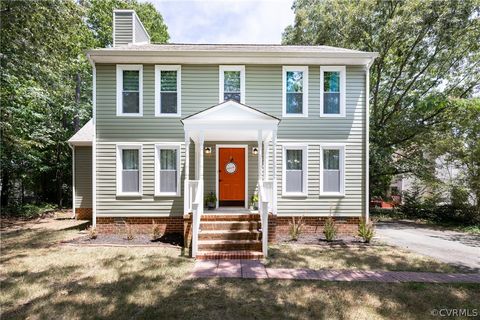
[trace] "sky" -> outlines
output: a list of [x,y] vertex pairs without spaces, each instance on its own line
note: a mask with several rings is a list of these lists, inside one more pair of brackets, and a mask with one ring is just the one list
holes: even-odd
[[151,2],[162,15],[167,25],[171,43],[234,43],[257,44],[280,44],[282,33],[287,25],[293,24],[294,14],[291,8],[293,0],[201,0],[142,0],[142,2]]

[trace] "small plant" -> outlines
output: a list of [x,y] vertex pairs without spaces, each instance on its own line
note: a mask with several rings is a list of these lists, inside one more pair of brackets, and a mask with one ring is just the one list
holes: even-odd
[[369,222],[367,223],[365,219],[361,218],[359,223],[358,232],[358,236],[362,238],[365,243],[370,243],[370,242],[373,237],[375,233],[374,228],[374,224],[373,222]]
[[156,224],[154,220],[152,218],[152,229],[151,240],[154,241],[161,237],[162,235],[160,227],[160,225]]
[[88,237],[91,239],[96,239],[98,235],[98,233],[95,227],[91,226],[87,229],[88,235]]
[[256,193],[252,195],[250,199],[251,205],[253,209],[254,210],[258,210],[258,204],[259,200],[258,193],[257,195]]
[[214,192],[210,192],[207,196],[206,194],[205,201],[208,209],[214,209],[216,206],[217,198]]
[[297,241],[303,230],[304,224],[304,218],[302,215],[297,221],[295,217],[292,217],[292,220],[290,224],[290,228],[289,233],[292,241]]
[[125,226],[126,238],[128,240],[133,240],[134,238],[134,232],[132,227],[126,222],[124,222]]
[[333,218],[332,217],[328,217],[325,222],[323,233],[324,233],[326,241],[329,242],[335,240],[337,233],[337,227]]

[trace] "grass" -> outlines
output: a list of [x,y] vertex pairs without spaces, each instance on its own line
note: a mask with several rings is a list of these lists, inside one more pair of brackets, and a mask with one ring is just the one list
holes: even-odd
[[480,285],[430,284],[345,283],[279,280],[208,279],[187,279],[194,261],[183,256],[180,249],[170,248],[134,248],[80,247],[58,246],[57,241],[76,236],[76,231],[19,230],[1,233],[0,306],[3,319],[107,319],[243,319],[247,318],[266,319],[320,319],[324,318],[347,319],[429,319],[433,308],[477,308],[480,300]]
[[271,267],[288,268],[333,269],[379,270],[398,271],[442,272],[461,272],[461,270],[451,265],[439,262],[433,259],[394,247],[381,244],[344,246],[338,245],[312,245],[290,244],[281,244],[269,247],[269,257],[266,264]]

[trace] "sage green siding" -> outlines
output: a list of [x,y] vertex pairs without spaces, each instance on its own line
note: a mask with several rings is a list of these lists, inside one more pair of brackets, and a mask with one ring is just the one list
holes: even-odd
[[[278,157],[277,177],[278,181],[278,211],[280,215],[302,214],[328,215],[331,207],[336,214],[348,216],[361,214],[364,210],[365,188],[364,182],[365,162],[365,70],[359,66],[346,66],[346,118],[320,118],[320,65],[310,66],[309,68],[309,103],[308,118],[283,118],[279,126],[277,151]],[[184,141],[184,132],[180,119],[218,103],[218,89],[219,84],[218,65],[182,65],[182,115],[178,118],[160,118],[154,116],[154,65],[143,65],[143,117],[116,117],[115,65],[97,65],[97,112],[96,116],[97,166],[97,214],[170,214],[179,215],[183,213],[183,197],[166,199],[153,197],[153,143]],[[268,65],[262,66],[246,65],[246,99],[245,103],[282,119],[282,65]],[[143,196],[138,199],[116,198],[115,193],[115,144],[124,142],[134,142],[143,143],[144,149]],[[309,153],[308,198],[282,198],[282,147],[283,143],[300,143],[309,145]],[[336,142],[345,144],[346,165],[344,197],[319,197],[320,177],[320,144]],[[215,189],[215,153],[214,143],[207,141],[204,145],[213,147],[211,155],[205,155],[205,193]],[[251,147],[257,142],[250,142],[249,151],[249,197],[256,188],[257,172],[257,158],[251,154]],[[191,167],[195,162],[193,148],[190,154]],[[190,177],[194,179],[194,171],[192,167]],[[182,167],[184,151],[182,147]]]
[[76,146],[75,149],[74,167],[75,177],[75,208],[92,208],[92,148],[89,146]]
[[115,15],[114,28],[115,46],[126,45],[133,42],[133,14],[130,12],[115,12],[114,15]]

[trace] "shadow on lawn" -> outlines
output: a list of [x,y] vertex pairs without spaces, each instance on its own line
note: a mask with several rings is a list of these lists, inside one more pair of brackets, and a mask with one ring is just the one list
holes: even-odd
[[[433,308],[443,306],[454,308],[475,308],[474,301],[480,301],[480,291],[477,287],[465,285],[349,283],[277,280],[211,279],[187,279],[192,266],[192,260],[184,257],[163,255],[159,249],[142,250],[131,248],[115,249],[104,249],[105,254],[99,253],[100,248],[71,248],[59,247],[57,252],[35,249],[29,254],[38,255],[71,255],[72,259],[66,263],[42,268],[37,272],[26,271],[24,265],[18,264],[24,269],[2,272],[2,291],[11,292],[2,308],[2,319],[35,317],[41,319],[70,318],[93,319],[248,319],[369,318],[373,317],[426,319]],[[20,282],[28,288],[43,288],[39,296],[23,301],[18,301],[22,293],[15,291]],[[9,247],[11,256],[16,255],[14,249],[32,244],[40,240],[51,242],[47,235],[41,234],[31,234],[31,240],[21,239],[17,247]],[[301,251],[289,259],[306,259]]]
[[[269,249],[270,256],[267,264],[271,267],[296,268],[337,269],[354,268],[364,270],[412,271],[427,272],[456,272],[461,271],[459,267],[450,265],[425,258],[426,259],[403,253],[389,246],[375,245],[371,246],[331,247],[327,245],[317,246],[292,246],[280,245]],[[476,271],[468,269],[462,271]]]

